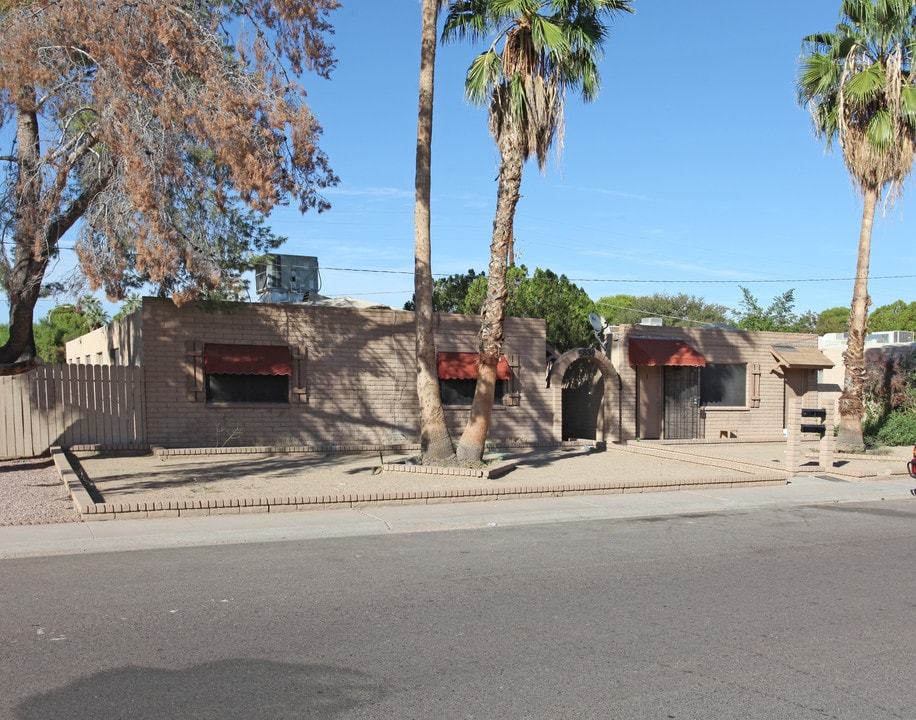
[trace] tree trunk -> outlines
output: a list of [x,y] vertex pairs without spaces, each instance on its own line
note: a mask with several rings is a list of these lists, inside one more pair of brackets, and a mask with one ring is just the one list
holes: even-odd
[[847,348],[843,355],[845,370],[843,389],[839,399],[839,427],[836,447],[843,451],[860,451],[864,449],[863,424],[865,413],[863,394],[866,368],[865,364],[864,345],[867,332],[870,299],[868,295],[868,279],[871,237],[875,210],[879,197],[879,189],[869,189],[864,193],[863,212],[859,241],[857,267],[851,306]]
[[422,11],[421,55],[415,186],[415,275],[415,338],[417,377],[417,391],[419,404],[421,452],[424,463],[439,462],[454,457],[454,449],[442,407],[438,378],[433,321],[430,221],[431,171],[431,149],[433,121],[434,75],[438,8],[439,0],[424,0]]
[[44,225],[39,217],[41,194],[39,126],[34,105],[34,90],[27,88],[19,94],[16,113],[19,181],[16,190],[17,215],[14,236],[15,247],[12,266],[6,279],[6,286],[9,304],[9,339],[0,349],[0,374],[14,374],[35,366],[38,362],[33,329],[34,312],[50,255],[42,230]]
[[503,339],[503,324],[508,293],[506,281],[508,251],[512,240],[514,217],[519,197],[524,159],[520,143],[512,132],[506,132],[504,137],[498,139],[501,159],[498,183],[498,194],[487,280],[487,291],[482,310],[481,328],[478,338],[478,378],[468,421],[457,448],[457,458],[463,462],[479,462],[482,458],[494,403],[497,366]]
[[[66,198],[70,202],[64,205],[68,176],[81,158],[93,150],[96,141],[87,141],[66,160],[59,160],[56,166],[42,165],[39,128],[35,106],[34,88],[24,88],[18,95],[16,104],[18,180],[15,192],[16,214],[13,261],[5,278],[10,310],[9,340],[0,349],[0,375],[16,374],[34,368],[39,362],[34,340],[34,310],[41,293],[41,288],[50,258],[56,255],[60,240],[86,212],[93,201],[110,183],[115,174],[115,166],[108,160],[103,161],[78,195]],[[54,179],[46,186],[42,184],[48,171],[53,171]]]

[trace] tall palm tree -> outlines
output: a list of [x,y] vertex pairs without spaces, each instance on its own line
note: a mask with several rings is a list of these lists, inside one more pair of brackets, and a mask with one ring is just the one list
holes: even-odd
[[454,457],[454,448],[443,411],[437,373],[433,323],[433,306],[431,260],[430,215],[431,177],[431,149],[433,122],[434,70],[437,39],[437,21],[439,8],[444,5],[443,0],[423,0],[422,14],[420,84],[416,155],[414,224],[415,228],[415,343],[417,374],[417,388],[420,417],[421,452],[424,462],[435,462]]
[[848,345],[844,354],[845,376],[839,403],[840,420],[837,445],[843,450],[864,448],[862,427],[865,411],[862,399],[865,373],[864,347],[870,300],[867,287],[872,229],[876,207],[883,196],[892,200],[902,190],[903,182],[911,171],[916,147],[916,94],[913,59],[916,48],[916,0],[843,0],[836,32],[810,35],[804,39],[798,78],[798,102],[810,109],[817,137],[825,140],[828,148],[838,141],[852,182],[863,198],[863,214],[860,228],[857,267],[850,313]]
[[568,89],[578,89],[585,102],[595,99],[599,85],[598,64],[608,29],[603,21],[620,12],[632,12],[631,0],[458,0],[450,4],[443,32],[444,41],[468,38],[475,41],[492,38],[486,50],[475,58],[467,73],[465,88],[469,101],[489,108],[489,127],[500,154],[497,201],[490,251],[487,292],[482,311],[481,327],[478,340],[479,364],[477,385],[468,421],[457,448],[458,459],[477,462],[482,456],[493,407],[497,365],[503,337],[503,325],[507,295],[506,272],[524,162],[534,155],[543,172],[549,151],[558,139],[562,145],[565,94]]

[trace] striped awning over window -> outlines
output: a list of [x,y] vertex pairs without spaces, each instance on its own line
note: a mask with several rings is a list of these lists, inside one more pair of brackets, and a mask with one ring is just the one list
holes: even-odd
[[629,366],[687,366],[704,367],[706,363],[705,357],[681,340],[667,339],[631,338],[628,342],[629,350]]
[[[478,353],[462,352],[439,352],[437,360],[438,378],[443,379],[459,379],[476,380],[478,376]],[[505,357],[501,355],[497,365],[497,379],[502,380],[509,380],[511,376],[511,369]]]
[[204,347],[204,367],[207,374],[281,375],[292,375],[292,360],[289,348],[285,346],[246,345],[206,343]]

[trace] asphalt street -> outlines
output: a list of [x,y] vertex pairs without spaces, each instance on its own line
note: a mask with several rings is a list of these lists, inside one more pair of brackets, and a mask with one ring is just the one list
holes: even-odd
[[0,717],[21,720],[56,718],[221,718],[628,718],[916,718],[912,669],[916,664],[914,555],[916,551],[916,501],[908,495],[889,500],[685,509],[680,513],[510,525],[488,522],[473,529],[421,532],[380,532],[289,540],[13,557],[0,561],[0,639]]

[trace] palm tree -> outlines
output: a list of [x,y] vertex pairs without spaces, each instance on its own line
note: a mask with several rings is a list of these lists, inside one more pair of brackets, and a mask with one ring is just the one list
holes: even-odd
[[852,182],[863,198],[863,212],[859,238],[857,269],[850,312],[848,346],[844,354],[845,376],[839,403],[840,419],[837,447],[848,450],[864,448],[862,427],[865,411],[862,399],[865,373],[864,348],[870,300],[867,286],[872,228],[876,207],[883,196],[892,199],[901,192],[904,181],[911,171],[916,147],[916,90],[912,63],[916,45],[914,27],[916,0],[843,0],[836,32],[811,35],[804,38],[798,80],[798,102],[810,108],[816,135],[825,140],[828,148],[838,141]]
[[433,122],[434,71],[438,12],[443,0],[423,0],[421,40],[421,58],[415,184],[415,267],[414,282],[417,388],[420,418],[421,452],[424,463],[441,461],[454,456],[454,448],[442,408],[436,364],[436,354],[433,329],[433,308],[430,225],[431,169],[431,146]]
[[79,300],[77,306],[78,310],[85,320],[90,331],[101,327],[109,322],[109,317],[102,304],[97,298],[91,295],[84,295]]
[[486,50],[475,58],[467,73],[465,88],[469,101],[489,108],[489,127],[500,154],[497,202],[490,251],[487,292],[482,311],[481,329],[478,340],[479,364],[477,385],[466,429],[458,443],[457,456],[461,461],[480,461],[490,423],[507,296],[506,273],[524,162],[533,155],[544,172],[548,152],[558,138],[562,145],[565,92],[577,88],[586,102],[596,98],[599,84],[598,62],[608,30],[602,20],[619,12],[632,12],[630,0],[459,0],[451,3],[443,31],[443,40],[463,39],[482,40],[493,37]]

